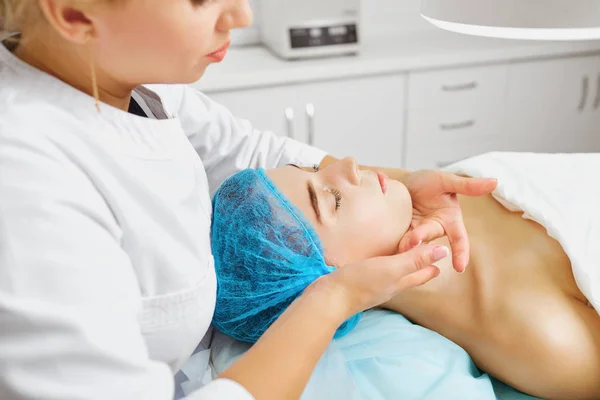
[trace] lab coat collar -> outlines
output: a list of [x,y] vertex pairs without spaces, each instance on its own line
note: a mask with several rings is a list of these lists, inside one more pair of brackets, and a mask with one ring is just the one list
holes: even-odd
[[102,123],[110,125],[122,133],[128,135],[135,132],[143,132],[155,136],[181,130],[180,121],[175,116],[164,119],[146,118],[131,114],[105,103],[100,104],[100,114],[96,109],[93,97],[71,86],[55,77],[40,70],[24,62],[12,54],[4,45],[0,44],[0,81],[6,81],[16,86],[26,95],[33,93],[39,98],[68,112],[80,120],[95,124]]

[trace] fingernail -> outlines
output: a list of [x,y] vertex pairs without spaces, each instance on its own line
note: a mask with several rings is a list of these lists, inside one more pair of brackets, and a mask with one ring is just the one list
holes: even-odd
[[447,247],[443,246],[438,246],[433,249],[433,256],[436,262],[437,261],[447,257],[449,254],[449,250]]

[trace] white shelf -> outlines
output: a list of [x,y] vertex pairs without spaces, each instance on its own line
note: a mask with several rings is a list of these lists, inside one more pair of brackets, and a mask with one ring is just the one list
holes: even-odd
[[408,35],[365,42],[359,55],[333,58],[293,61],[286,61],[278,58],[262,47],[235,48],[231,50],[224,61],[219,65],[211,65],[202,79],[191,85],[205,92],[215,92],[246,89],[259,87],[302,83],[323,80],[340,79],[360,76],[398,73],[409,71],[459,67],[467,65],[486,64],[498,62],[512,62],[531,59],[600,53],[600,41],[562,42],[544,42],[495,39],[475,37],[451,33],[439,30],[428,30]]

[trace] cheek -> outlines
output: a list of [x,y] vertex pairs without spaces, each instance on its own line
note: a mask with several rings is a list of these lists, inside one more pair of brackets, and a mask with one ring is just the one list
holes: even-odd
[[351,204],[347,202],[334,227],[325,234],[320,234],[327,257],[327,261],[339,267],[373,257],[394,254],[398,244],[397,225],[390,218],[387,205],[382,201],[383,197],[378,198],[364,198]]
[[98,60],[106,60],[101,67],[118,81],[130,83],[170,83],[187,81],[198,79],[203,71],[203,54],[210,52],[210,30],[206,25],[195,23],[192,16],[177,20],[175,12],[158,12],[157,10],[139,13],[133,17],[122,15],[110,20],[106,25],[100,27],[102,38],[99,49]]
[[342,220],[344,224],[352,225],[356,229],[365,230],[372,233],[376,232],[378,228],[385,227],[390,224],[389,216],[389,208],[383,196],[372,196],[367,194],[362,196],[355,196],[343,211],[343,216]]
[[394,184],[390,186],[390,191],[387,197],[387,206],[389,210],[389,219],[396,222],[397,231],[403,234],[408,230],[412,217],[412,201],[409,193],[405,186],[399,182],[394,182]]
[[401,197],[391,196],[394,193],[388,193],[388,196],[376,196],[362,199],[360,207],[351,211],[352,217],[348,219],[352,225],[351,229],[355,234],[357,241],[355,245],[359,248],[362,246],[364,252],[370,256],[378,256],[395,254],[399,241],[406,230],[410,221],[410,213],[405,213],[403,204],[395,204],[401,201],[406,202]]

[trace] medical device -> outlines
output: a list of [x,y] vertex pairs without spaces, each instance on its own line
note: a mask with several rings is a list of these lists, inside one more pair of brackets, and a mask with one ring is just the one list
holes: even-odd
[[260,35],[262,43],[278,56],[287,59],[337,55],[358,53],[360,38],[359,22],[360,18],[360,0],[261,0],[258,9],[260,21]]

